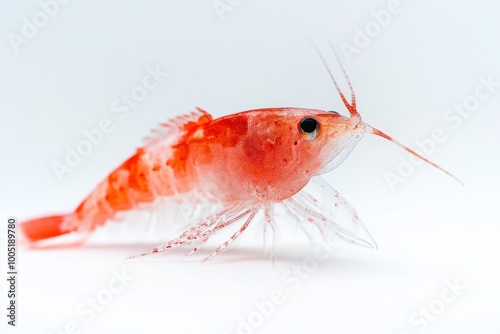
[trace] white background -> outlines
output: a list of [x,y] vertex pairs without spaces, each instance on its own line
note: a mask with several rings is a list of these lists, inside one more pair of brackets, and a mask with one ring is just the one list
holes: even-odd
[[[459,1],[401,0],[398,13],[349,59],[339,52],[357,92],[359,110],[365,121],[415,149],[415,141],[430,137],[435,128],[442,128],[447,138],[429,157],[464,181],[465,187],[430,166],[420,166],[392,190],[384,177],[387,171],[396,173],[400,159],[408,156],[394,145],[375,136],[366,136],[345,163],[325,177],[356,208],[380,246],[378,252],[344,246],[305,277],[288,282],[291,269],[313,254],[305,239],[283,222],[275,267],[263,253],[259,231],[248,232],[231,249],[209,264],[171,262],[168,254],[145,261],[123,265],[123,258],[151,247],[146,239],[140,244],[93,245],[35,250],[19,247],[18,326],[11,329],[1,311],[1,333],[60,333],[74,320],[82,333],[235,333],[240,320],[256,314],[255,303],[267,299],[276,288],[284,292],[284,299],[259,326],[246,332],[265,333],[500,333],[499,194],[500,86],[455,129],[442,119],[449,109],[473,95],[481,77],[500,81],[499,6],[492,1]],[[159,2],[155,1],[73,1],[60,7],[55,16],[15,52],[8,35],[21,33],[24,16],[30,20],[42,9],[36,1],[2,1],[0,13],[0,126],[0,218],[5,221],[11,215],[21,218],[72,210],[107,174],[129,156],[156,124],[201,106],[216,117],[247,109],[289,106],[345,111],[309,39],[315,40],[338,75],[328,41],[340,51],[342,42],[355,46],[355,34],[375,22],[371,12],[388,8],[388,1],[222,1],[233,8],[219,15],[212,1]],[[51,167],[54,161],[64,162],[67,146],[74,147],[84,138],[82,131],[97,127],[102,118],[111,118],[115,127],[82,163],[60,181]],[[111,103],[143,81],[147,68],[157,66],[171,74],[124,120],[111,111]],[[77,307],[106,288],[116,271],[124,270],[134,278],[90,321],[76,312]],[[445,305],[424,327],[408,320],[431,306]],[[463,285],[453,302],[443,304],[439,300],[448,280]],[[6,306],[6,282],[1,273],[0,304]],[[1,229],[1,263],[5,263],[5,228]]]

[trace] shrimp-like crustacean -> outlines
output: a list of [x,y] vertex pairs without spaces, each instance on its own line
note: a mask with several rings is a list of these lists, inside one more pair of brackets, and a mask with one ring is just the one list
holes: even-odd
[[[342,93],[325,60],[321,58],[350,116],[346,117],[336,112],[297,108],[275,108],[250,110],[214,119],[202,109],[187,115],[178,117],[162,125],[161,130],[132,156],[107,176],[73,212],[30,220],[21,225],[25,235],[32,242],[55,237],[72,232],[90,232],[114,219],[118,213],[130,211],[146,204],[170,197],[201,198],[210,209],[204,217],[195,221],[180,235],[142,255],[156,253],[189,244],[193,252],[214,233],[230,225],[241,224],[231,237],[204,259],[209,259],[223,251],[244,232],[257,215],[274,231],[277,225],[274,219],[277,206],[301,225],[301,229],[312,239],[312,230],[324,237],[328,233],[346,241],[362,246],[377,248],[376,244],[351,206],[320,176],[334,169],[344,161],[366,132],[381,136],[435,167],[444,170],[382,132],[363,122],[357,110],[355,94],[344,68],[340,65],[350,90],[350,102]],[[315,187],[316,193],[306,189],[308,183]]]

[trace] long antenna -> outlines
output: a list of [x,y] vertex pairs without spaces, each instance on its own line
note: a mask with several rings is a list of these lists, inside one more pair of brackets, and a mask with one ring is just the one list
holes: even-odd
[[[350,80],[346,72],[334,47],[330,41],[329,42],[331,49],[334,54],[348,84],[351,95],[351,103],[349,104],[346,98],[340,89],[338,84],[326,61],[322,55],[314,42],[310,39],[311,44],[316,51],[323,64],[344,104],[349,111],[351,116],[359,116],[357,110],[355,93]],[[462,185],[465,185],[459,179],[438,165],[432,162],[416,152],[400,143],[381,131],[363,122],[363,124],[367,133],[375,134],[388,140],[400,147],[406,151],[432,166],[440,170],[454,179]]]
[[403,149],[409,153],[417,157],[425,162],[447,174],[458,182],[463,186],[465,184],[452,174],[436,164],[427,159],[413,150],[400,143],[388,135],[377,129],[363,122],[364,125],[367,133],[371,133],[377,135],[390,141]]
[[345,76],[348,83],[351,94],[351,105],[347,100],[340,88],[326,61],[320,52],[318,48],[312,40],[310,41],[317,53],[328,73],[342,101],[348,110],[351,116],[358,115],[356,107],[356,103],[354,91],[352,87],[351,83],[341,63],[337,54],[331,45],[333,51]]

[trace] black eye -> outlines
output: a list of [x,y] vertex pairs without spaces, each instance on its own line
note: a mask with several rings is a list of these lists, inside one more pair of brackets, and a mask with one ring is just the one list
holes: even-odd
[[338,116],[339,113],[335,111],[327,111],[330,113],[337,114]]
[[300,127],[302,131],[308,134],[312,133],[316,130],[318,126],[318,122],[313,118],[303,118],[300,123]]
[[319,124],[317,120],[313,118],[307,117],[309,118],[305,118],[300,121],[300,129],[302,133],[306,138],[310,140],[314,140],[317,136],[319,131]]

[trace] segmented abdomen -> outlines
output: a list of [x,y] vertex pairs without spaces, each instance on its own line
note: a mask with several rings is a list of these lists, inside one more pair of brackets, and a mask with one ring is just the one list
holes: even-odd
[[67,230],[92,230],[115,216],[118,211],[125,211],[137,208],[140,204],[151,203],[159,197],[170,196],[188,191],[193,187],[194,179],[186,170],[185,161],[179,158],[179,151],[182,147],[161,146],[163,147],[144,148],[138,149],[136,153],[115,170],[104,180],[95,189],[77,208],[64,227]]

